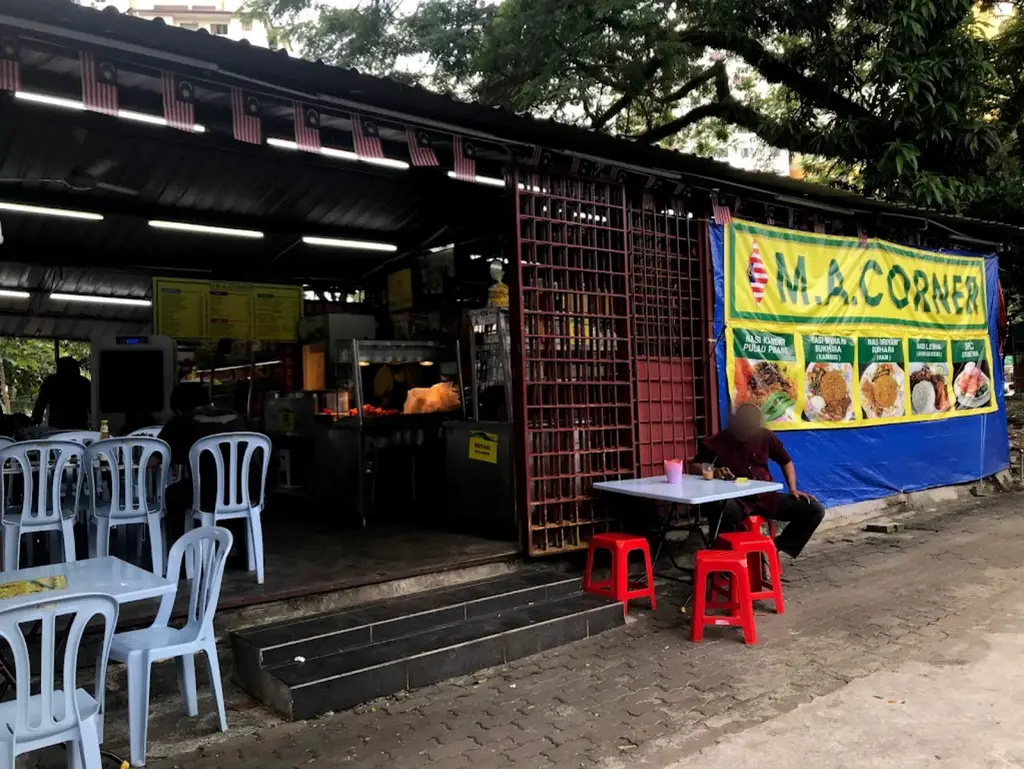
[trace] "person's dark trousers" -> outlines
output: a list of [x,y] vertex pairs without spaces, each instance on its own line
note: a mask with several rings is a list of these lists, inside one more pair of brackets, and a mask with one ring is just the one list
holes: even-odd
[[[778,550],[795,558],[800,554],[824,518],[825,513],[823,507],[816,501],[801,500],[787,494],[771,494],[774,499],[763,507],[772,511],[767,513],[760,504],[751,514],[760,515],[768,519],[788,523],[774,541]],[[739,500],[729,500],[722,505],[719,513],[709,510],[709,519],[715,524],[715,514],[720,516],[719,532],[743,531],[743,520],[748,516]]]
[[[168,540],[168,548],[184,534],[186,519],[192,509],[193,489],[191,480],[183,480],[167,486],[166,495],[167,516],[166,521],[166,529]],[[244,520],[224,520],[218,525],[228,528],[234,538],[234,543],[228,557],[227,566],[233,569],[247,569],[247,558],[245,542],[246,524]]]

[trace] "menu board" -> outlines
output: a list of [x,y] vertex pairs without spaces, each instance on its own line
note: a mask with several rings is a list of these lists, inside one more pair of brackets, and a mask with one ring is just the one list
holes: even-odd
[[296,341],[303,307],[302,287],[294,286],[154,278],[154,333],[179,339],[200,340],[231,339],[250,341]]
[[725,228],[724,262],[725,270],[726,370],[732,405],[751,401],[761,408],[766,423],[774,429],[810,429],[863,426],[941,419],[996,410],[983,259],[935,253],[874,240],[866,242],[769,227],[738,220]]

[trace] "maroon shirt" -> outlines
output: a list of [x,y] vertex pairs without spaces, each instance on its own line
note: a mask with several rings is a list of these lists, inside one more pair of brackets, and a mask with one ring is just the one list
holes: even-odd
[[[792,460],[782,443],[774,433],[763,428],[750,439],[744,442],[739,441],[730,430],[726,429],[702,441],[693,463],[714,463],[716,467],[728,468],[737,476],[759,481],[773,481],[769,461],[774,462],[781,467],[789,464]],[[771,512],[775,503],[774,495],[760,495],[738,499],[748,514],[756,508],[765,513]]]

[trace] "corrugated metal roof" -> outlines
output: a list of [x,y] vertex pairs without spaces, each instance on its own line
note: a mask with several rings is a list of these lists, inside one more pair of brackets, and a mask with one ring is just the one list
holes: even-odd
[[89,339],[100,334],[135,334],[149,332],[153,311],[148,307],[57,301],[48,298],[50,293],[67,293],[142,299],[149,298],[151,293],[151,278],[146,275],[128,272],[109,272],[72,268],[50,268],[18,263],[0,262],[0,289],[28,291],[33,295],[28,299],[0,296],[0,336],[33,336],[72,339]]
[[[343,114],[351,108],[374,112],[384,120],[382,135],[389,135],[386,120],[391,119],[400,130],[406,121],[443,132],[454,131],[492,142],[491,148],[508,153],[509,145],[538,146],[601,160],[645,173],[655,173],[687,181],[691,186],[736,191],[758,191],[842,207],[860,215],[922,216],[948,223],[957,222],[976,233],[994,232],[1017,238],[1024,228],[985,220],[969,219],[937,211],[901,206],[835,189],[768,174],[742,171],[717,161],[643,145],[544,120],[456,100],[418,87],[290,57],[284,52],[256,48],[248,44],[122,15],[110,7],[101,13],[56,0],[5,0],[0,16],[42,38],[57,39],[73,46],[106,47],[117,55],[146,65],[167,67],[202,80],[243,86],[285,100],[300,98],[329,111]],[[134,72],[125,74],[125,86],[140,87],[139,76]],[[485,156],[489,149],[485,142],[479,148]],[[67,73],[76,73],[73,62]]]

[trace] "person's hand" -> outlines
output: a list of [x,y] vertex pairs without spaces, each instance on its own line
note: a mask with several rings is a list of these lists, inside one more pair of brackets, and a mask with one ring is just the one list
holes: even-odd
[[719,467],[715,469],[714,474],[716,478],[724,480],[735,480],[735,475],[729,468],[725,467]]
[[790,491],[790,495],[795,499],[803,502],[812,503],[816,502],[816,498],[807,493],[795,489]]

